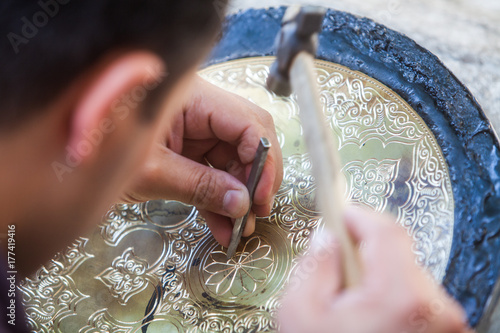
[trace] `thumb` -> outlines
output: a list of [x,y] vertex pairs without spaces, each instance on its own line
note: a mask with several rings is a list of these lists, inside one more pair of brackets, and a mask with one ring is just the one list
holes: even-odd
[[171,151],[167,150],[162,152],[161,157],[155,159],[154,165],[150,166],[144,174],[147,178],[141,180],[141,188],[148,192],[148,197],[155,197],[161,199],[181,201],[196,207],[200,210],[204,210],[232,218],[242,217],[247,211],[249,207],[249,195],[245,186],[237,179],[228,173],[199,163]]

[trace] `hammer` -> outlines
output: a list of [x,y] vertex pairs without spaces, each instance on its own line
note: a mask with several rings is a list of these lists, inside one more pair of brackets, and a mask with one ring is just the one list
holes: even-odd
[[306,142],[312,163],[312,173],[316,181],[318,206],[323,215],[324,226],[335,235],[341,249],[342,255],[343,277],[344,287],[348,288],[357,285],[360,279],[360,263],[358,253],[343,221],[345,181],[341,171],[338,153],[339,147],[337,139],[333,137],[332,132],[327,123],[320,103],[318,83],[314,65],[314,59],[318,45],[318,34],[321,30],[326,10],[320,7],[313,6],[301,7],[292,7],[288,9],[283,20],[283,25],[278,41],[277,59],[273,65],[267,83],[269,89],[278,95],[288,96],[294,91],[297,95],[300,112],[300,117]]

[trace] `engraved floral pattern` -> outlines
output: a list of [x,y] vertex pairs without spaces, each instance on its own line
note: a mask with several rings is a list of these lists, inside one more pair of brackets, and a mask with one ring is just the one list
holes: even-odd
[[270,269],[273,264],[271,256],[272,248],[268,245],[262,245],[260,238],[254,237],[247,241],[242,251],[237,253],[234,258],[227,259],[227,254],[223,251],[216,251],[210,254],[208,262],[204,269],[207,277],[206,283],[217,296],[222,296],[230,293],[234,296],[239,296],[242,292],[251,293],[255,292],[258,287],[267,281]]
[[364,162],[358,161],[353,161],[349,163],[343,168],[343,172],[347,175],[348,193],[348,200],[364,204],[372,208],[377,211],[382,212],[386,207],[388,198],[393,194],[395,187],[394,182],[398,175],[400,160],[393,160],[387,159],[380,161],[371,159]]
[[78,289],[73,279],[70,275],[82,264],[93,256],[84,250],[88,240],[83,238],[76,241],[66,252],[58,254],[49,264],[43,267],[38,271],[33,279],[29,278],[21,282],[19,289],[24,293],[24,302],[30,305],[26,309],[26,314],[30,330],[38,332],[54,332],[56,323],[60,320],[76,314],[78,304],[88,297]]
[[148,278],[146,272],[148,269],[148,262],[134,255],[134,248],[128,248],[122,255],[114,260],[111,266],[96,277],[99,279],[109,288],[112,295],[120,299],[120,303],[125,304],[129,298],[145,289],[147,285]]
[[133,229],[145,224],[141,217],[141,206],[136,204],[135,205],[117,204],[114,208],[109,211],[104,218],[104,222],[101,226],[101,233],[104,240],[110,245],[115,245],[119,243],[126,234],[127,230]]

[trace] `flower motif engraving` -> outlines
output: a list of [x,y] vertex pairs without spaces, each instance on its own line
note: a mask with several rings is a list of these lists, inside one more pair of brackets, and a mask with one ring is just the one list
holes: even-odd
[[374,159],[370,159],[365,162],[359,161],[353,161],[347,164],[343,169],[347,177],[348,185],[348,196],[349,200],[366,204],[377,211],[382,212],[386,207],[388,198],[391,196],[395,188],[394,182],[398,176],[400,160],[395,160],[387,159],[380,161]]
[[39,269],[35,276],[27,279],[21,282],[19,289],[23,294],[23,301],[26,308],[26,312],[28,324],[31,331],[42,332],[53,332],[55,323],[71,316],[76,315],[79,303],[90,297],[78,289],[71,275],[86,261],[92,259],[94,256],[88,253],[85,248],[87,244],[88,239],[80,238],[74,244],[63,253],[59,253],[49,264]]
[[104,219],[104,223],[100,226],[102,238],[111,246],[117,246],[126,234],[135,228],[142,227],[147,225],[141,217],[141,205],[136,204],[132,205],[122,204],[116,204],[106,215]]
[[112,266],[108,268],[96,277],[100,280],[109,288],[110,292],[114,297],[119,298],[120,304],[125,304],[132,296],[141,292],[147,287],[148,277],[146,273],[149,265],[146,261],[136,256],[135,256],[133,248],[129,248],[119,257],[114,259]]
[[237,253],[233,259],[227,259],[227,254],[222,251],[214,251],[210,256],[204,270],[206,278],[206,285],[218,296],[222,296],[229,293],[235,297],[244,293],[252,293],[256,291],[259,286],[266,282],[269,275],[270,270],[273,265],[272,250],[269,245],[262,245],[260,237],[254,237],[247,241],[242,251]]

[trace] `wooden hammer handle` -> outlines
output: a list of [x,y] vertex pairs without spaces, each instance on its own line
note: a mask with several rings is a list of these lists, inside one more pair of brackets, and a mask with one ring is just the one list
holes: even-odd
[[297,94],[300,111],[300,116],[305,138],[312,164],[312,173],[315,178],[317,189],[316,195],[319,208],[322,213],[325,228],[334,234],[341,247],[344,285],[347,288],[357,285],[360,281],[361,275],[361,268],[358,251],[350,236],[343,220],[343,214],[345,206],[344,194],[345,190],[345,180],[341,172],[340,162],[338,153],[339,147],[337,139],[333,137],[332,131],[327,124],[320,102],[317,79],[313,56],[306,52],[302,52],[297,55],[292,64],[290,78],[293,90]]

